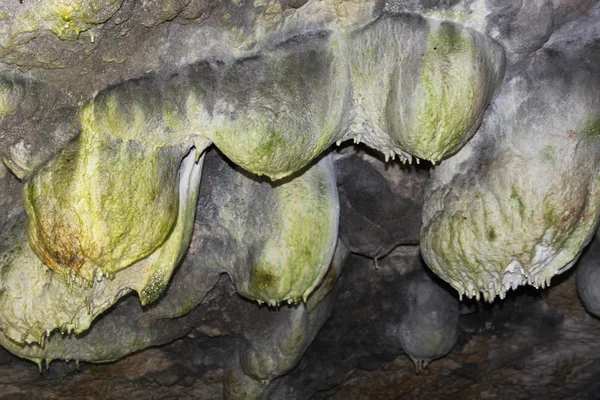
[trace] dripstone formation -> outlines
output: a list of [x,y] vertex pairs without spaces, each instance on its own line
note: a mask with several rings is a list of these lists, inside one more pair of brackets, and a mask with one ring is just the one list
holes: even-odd
[[[464,343],[466,316],[483,312],[483,301],[498,304],[521,285],[544,289],[575,264],[598,228],[600,206],[600,3],[592,1],[459,1],[265,0],[247,1],[28,0],[0,3],[0,345],[15,355],[48,366],[53,359],[101,363],[114,361],[147,348],[205,335],[194,355],[219,358],[205,365],[221,370],[220,389],[215,399],[312,398],[342,381],[335,373],[306,379],[320,335],[331,339],[328,322],[342,330],[339,307],[355,293],[381,292],[382,312],[373,313],[374,340],[384,357],[406,353],[418,372]],[[595,242],[581,261],[576,288],[587,311],[600,315],[600,271]],[[358,269],[387,278],[344,281],[344,276],[360,276]],[[369,362],[345,356],[346,370]],[[371,294],[363,301],[377,305],[379,295]],[[376,351],[355,345],[356,353]]]

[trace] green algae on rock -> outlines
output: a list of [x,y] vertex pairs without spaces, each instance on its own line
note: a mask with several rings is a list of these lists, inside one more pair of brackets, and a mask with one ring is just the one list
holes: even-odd
[[49,0],[42,2],[25,3],[19,12],[15,12],[14,18],[9,37],[13,39],[23,33],[47,29],[51,31],[62,40],[76,40],[81,32],[86,31],[94,25],[105,23],[121,6],[122,0]]
[[111,276],[116,272],[149,255],[165,242],[171,233],[176,220],[178,210],[177,175],[181,160],[191,146],[190,139],[168,129],[162,117],[162,98],[149,79],[129,82],[101,93],[81,112],[82,135],[29,179],[24,188],[24,204],[29,217],[29,238],[33,249],[48,266],[56,270],[75,272],[91,282],[98,269],[106,276]]
[[174,228],[166,242],[147,258],[140,263],[146,266],[146,270],[152,273],[144,275],[144,279],[132,284],[132,288],[138,292],[142,306],[156,301],[161,296],[168,284],[174,269],[178,266],[186,252],[193,233],[199,189],[205,155],[199,156],[199,152],[195,148],[190,153],[183,161],[180,169],[179,180],[179,207],[177,221]]
[[11,227],[3,232],[0,250],[0,284],[3,289],[0,293],[0,329],[5,333],[0,339],[1,344],[22,357],[31,358],[55,358],[74,359],[60,344],[61,340],[53,341],[55,347],[44,348],[44,339],[57,329],[64,333],[80,333],[88,329],[95,318],[132,290],[139,294],[143,305],[158,299],[171,275],[186,251],[192,234],[203,159],[196,163],[197,153],[194,148],[182,163],[179,175],[179,210],[175,225],[169,238],[150,256],[121,271],[115,272],[113,279],[103,279],[101,275],[95,275],[91,285],[82,282],[80,278],[55,272],[42,263],[32,250],[27,239],[25,214],[18,218]]
[[415,157],[437,162],[455,153],[473,136],[481,121],[484,111],[502,80],[504,72],[504,54],[502,47],[486,36],[453,23],[428,20],[416,15],[402,15],[391,17],[382,17],[351,34],[348,57],[351,66],[355,105],[358,116],[355,139],[381,151],[387,156]]
[[504,72],[504,53],[501,47],[488,37],[452,23],[429,20],[415,15],[383,17],[353,32],[317,31],[295,36],[255,54],[229,62],[202,62],[184,69],[176,85],[188,94],[182,109],[195,130],[208,138],[231,160],[250,172],[277,180],[298,171],[334,143],[352,138],[384,153],[386,157],[398,155],[405,160],[414,156],[436,162],[458,151],[474,134],[480,123],[485,109],[502,80]]
[[231,176],[229,181],[223,184],[228,194],[219,205],[219,215],[223,225],[238,244],[235,251],[240,257],[239,261],[222,266],[232,278],[238,292],[248,298],[274,305],[284,302],[297,302],[308,297],[326,273],[333,256],[336,243],[339,209],[333,164],[329,155],[299,175],[273,186],[267,182],[254,181],[239,173]]
[[[329,271],[330,279],[322,281],[306,304],[288,307],[277,313],[251,306],[270,319],[267,325],[272,327],[270,335],[264,336],[262,327],[253,327],[252,331],[243,332],[245,336],[254,343],[242,357],[245,368],[251,375],[271,379],[288,371],[296,364],[330,313],[335,297],[329,295],[349,253],[339,241]],[[145,348],[152,343],[153,333],[134,329],[130,326],[119,329],[117,324],[122,323],[122,314],[114,321],[114,311],[97,324],[92,325],[85,336],[51,334],[41,343],[35,341],[25,346],[14,341],[0,331],[0,343],[15,354],[33,361],[61,359],[97,362],[111,361],[131,352]],[[84,303],[89,298],[82,294],[86,290],[90,298],[99,298],[109,293],[113,294],[127,282],[135,282],[137,292],[143,283],[151,281],[151,275],[142,273],[150,266],[162,264],[150,260],[153,256],[115,274],[115,280],[94,281],[94,295],[86,286],[72,285],[75,295],[58,290],[61,296],[68,296],[63,307],[67,309],[75,297]],[[49,293],[41,297],[49,302],[42,302],[26,313],[27,321],[43,317],[36,311],[41,311],[50,304],[50,315],[56,309],[60,296],[54,296]],[[222,247],[208,245],[203,252],[194,254],[201,259],[193,262],[201,266],[214,259],[210,254],[214,254],[217,260],[221,255]],[[25,219],[21,217],[19,242],[27,246],[25,238]],[[229,196],[217,180],[213,188],[217,196]],[[49,271],[45,274],[55,277],[52,289],[58,282],[63,289],[64,283],[59,274]],[[193,165],[194,153],[184,160],[182,171],[187,170],[186,165]],[[44,268],[30,249],[28,258]],[[158,314],[155,318],[174,318],[179,315]],[[103,285],[115,285],[113,289],[102,291]],[[12,262],[8,271],[19,271]],[[3,248],[2,255],[15,254]],[[271,345],[274,340],[281,344],[275,348]],[[195,199],[189,198],[187,204],[195,204]],[[65,317],[61,315],[62,321],[70,317],[68,310]],[[180,190],[185,190],[182,177]],[[215,221],[219,221],[219,215],[213,215]],[[183,217],[188,223],[194,219]],[[64,326],[65,333],[72,327]],[[254,185],[255,189],[264,185]],[[30,276],[35,277],[35,270]],[[147,313],[154,313],[152,308]],[[178,294],[170,293],[177,298]],[[22,327],[26,323],[20,321]]]
[[[257,313],[263,324],[251,326],[244,330],[243,335],[248,344],[240,353],[238,362],[231,366],[225,381],[225,390],[228,398],[235,399],[260,398],[265,392],[267,384],[289,372],[299,363],[302,357],[331,313],[336,300],[339,286],[335,287],[339,275],[343,270],[350,253],[340,240],[338,241],[331,265],[325,279],[317,287],[307,302],[294,305],[283,305],[276,311],[262,306]],[[244,391],[238,391],[241,386]]]
[[[218,77],[218,84],[213,92],[200,99],[198,110],[194,118],[201,118],[206,121],[205,133],[229,159],[254,174],[266,175],[273,179],[281,179],[301,169],[341,138],[343,131],[350,98],[350,86],[345,57],[335,44],[338,39],[336,34],[329,32],[320,32],[316,34],[294,37],[262,53],[237,60],[231,65],[224,66]],[[205,71],[204,67],[190,80],[210,84],[199,74]],[[207,90],[199,87],[196,91]]]

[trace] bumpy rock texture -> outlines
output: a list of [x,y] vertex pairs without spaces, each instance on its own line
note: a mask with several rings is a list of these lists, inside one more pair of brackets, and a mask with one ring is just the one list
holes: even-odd
[[[351,256],[343,275],[331,315],[295,370],[274,382],[267,399],[353,399],[376,398],[388,399],[427,396],[444,399],[509,397],[520,399],[536,398],[567,399],[596,398],[599,392],[598,373],[600,343],[597,334],[600,322],[586,313],[577,297],[575,277],[571,274],[558,285],[551,287],[541,297],[539,292],[522,289],[508,295],[504,302],[488,306],[480,303],[478,311],[460,317],[457,347],[445,357],[431,363],[417,376],[411,360],[403,352],[397,336],[389,334],[400,323],[407,306],[397,298],[405,276],[420,269],[417,246],[398,248],[388,258],[380,260],[378,270],[368,258]],[[5,352],[0,352],[0,388],[4,397],[49,398],[124,398],[181,398],[222,399],[228,360],[232,359],[237,340],[243,341],[239,327],[259,318],[260,314],[245,315],[257,307],[232,294],[234,289],[226,278],[203,299],[202,304],[176,324],[171,321],[142,322],[147,332],[162,332],[163,338],[155,343],[169,342],[167,335],[184,337],[166,346],[147,349],[116,362],[104,365],[55,361],[41,376],[36,367]],[[111,324],[114,328],[136,325],[141,312],[137,298],[130,297],[97,322],[108,327],[108,320],[119,315]]]
[[546,44],[510,72],[501,92],[494,101],[478,134],[458,155],[434,170],[426,196],[422,242],[423,255],[433,270],[450,283],[461,293],[479,298],[480,291],[486,300],[505,295],[507,290],[528,283],[537,287],[549,285],[552,277],[571,267],[595,231],[598,221],[600,143],[599,139],[600,81],[597,65],[600,60],[598,41],[600,26],[584,22],[598,15],[598,7],[593,16],[584,18],[581,24],[569,24],[553,34]]
[[[572,277],[542,299],[528,299],[518,285],[545,287],[575,264],[598,228],[600,188],[600,3],[592,1],[458,1],[268,0],[244,1],[28,0],[0,3],[0,344],[14,354],[41,364],[55,359],[108,363],[149,347],[174,342],[163,350],[150,350],[106,367],[106,371],[156,354],[171,370],[163,374],[160,368],[136,375],[174,389],[154,395],[202,398],[366,398],[365,390],[409,357],[430,384],[424,367],[431,362],[439,383],[422,388],[404,375],[391,390],[371,387],[383,397],[466,394],[481,398],[497,394],[461,385],[461,376],[504,377],[504,387],[515,379],[494,370],[516,351],[545,341],[560,348],[571,335],[596,346],[585,334],[596,327],[577,302]],[[556,384],[593,395],[592,375],[575,371],[560,351],[548,356],[532,351],[534,359],[516,366],[532,375],[532,382],[519,381],[525,391]],[[587,311],[598,316],[596,243],[582,258],[576,288]],[[64,396],[133,397],[115,386],[107,392],[59,392],[50,380],[49,391]],[[551,331],[540,336],[540,325],[505,323],[522,309]],[[83,385],[93,379],[61,363],[58,369]],[[491,302],[508,296],[505,311],[478,303],[480,297]],[[538,365],[551,365],[553,379],[531,372]],[[21,379],[8,377],[5,393],[17,393]],[[41,382],[27,395],[49,398]],[[485,336],[498,323],[505,324],[500,336]],[[472,355],[488,347],[487,361]],[[576,354],[587,354],[584,348],[570,343]]]
[[114,304],[118,299],[133,289],[138,293],[143,304],[155,299],[166,287],[173,269],[178,265],[187,249],[192,233],[202,165],[195,162],[196,154],[193,150],[183,162],[180,177],[180,208],[175,226],[166,242],[149,257],[140,261],[113,279],[96,278],[92,287],[72,276],[63,277],[52,272],[35,254],[29,245],[24,214],[14,218],[13,223],[2,231],[2,292],[0,296],[3,311],[1,319],[3,345],[11,347],[28,342],[31,346],[15,346],[25,351],[23,355],[36,352],[39,344],[43,345],[43,339],[56,329],[64,333],[74,331],[79,334],[89,327],[93,319]]

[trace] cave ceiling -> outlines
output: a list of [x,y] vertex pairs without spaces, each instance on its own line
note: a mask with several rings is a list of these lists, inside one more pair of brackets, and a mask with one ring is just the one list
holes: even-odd
[[[351,253],[372,258],[375,265],[400,246],[418,246],[426,266],[453,289],[445,290],[425,270],[411,275],[399,292],[402,321],[391,331],[420,372],[429,362],[448,353],[456,343],[460,298],[499,302],[520,285],[542,289],[574,265],[596,232],[600,211],[600,3],[591,1],[500,1],[176,0],[87,0],[1,1],[0,13],[0,344],[13,353],[36,362],[55,359],[103,362],[185,335],[187,321],[165,336],[157,321],[182,318],[195,309],[226,274],[248,311],[241,320],[246,346],[224,380],[226,398],[259,398],[272,381],[293,369],[326,321],[336,300],[336,284]],[[577,285],[588,311],[598,315],[600,296],[594,268]],[[119,317],[118,307],[134,313],[136,318]]]

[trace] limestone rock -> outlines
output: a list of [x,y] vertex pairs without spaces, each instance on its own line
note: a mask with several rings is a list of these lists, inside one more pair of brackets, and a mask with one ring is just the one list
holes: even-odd
[[408,14],[401,14],[397,16],[382,17],[351,34],[349,55],[353,84],[353,96],[357,117],[356,123],[361,131],[354,136],[367,145],[393,157],[394,153],[430,160],[434,163],[455,153],[473,136],[481,121],[485,109],[502,81],[504,70],[504,53],[502,47],[489,38],[476,32],[448,22],[439,22]]
[[429,176],[428,169],[415,165],[405,165],[399,162],[387,163],[367,151],[359,150],[355,152],[345,150],[336,160],[340,202],[340,238],[351,251],[372,258],[381,258],[388,254],[398,245],[418,244],[419,240],[424,189]]
[[402,294],[407,297],[408,310],[398,328],[398,335],[404,350],[415,364],[417,373],[421,372],[432,360],[442,357],[449,353],[458,341],[459,311],[458,302],[455,297],[425,274],[414,274],[406,284],[406,288]]
[[0,162],[0,233],[4,228],[8,222],[23,212],[23,208],[21,198],[21,193],[22,185],[10,171],[6,168],[2,162]]
[[213,184],[218,190],[218,197],[213,197],[219,223],[234,240],[230,242],[231,248],[220,256],[222,262],[218,265],[230,275],[239,293],[244,296],[273,306],[287,302],[294,303],[307,298],[324,277],[331,262],[336,247],[339,210],[334,166],[330,156],[326,156],[302,174],[290,180],[273,184],[253,178],[225,166],[218,172],[219,181]]
[[[0,280],[3,290],[0,296],[1,308],[0,319],[3,335],[0,339],[5,346],[27,358],[47,358],[39,356],[49,351],[43,346],[44,338],[56,330],[66,333],[86,331],[96,317],[109,308],[120,298],[132,290],[136,291],[144,304],[156,299],[164,290],[174,269],[178,265],[186,251],[191,238],[201,170],[201,164],[196,164],[196,154],[193,150],[182,164],[179,187],[179,210],[174,229],[168,239],[149,257],[142,260],[125,270],[116,273],[112,279],[94,276],[91,285],[72,274],[65,275],[49,269],[36,255],[30,247],[27,237],[25,215],[15,219],[14,223],[3,231],[2,249],[0,249]],[[75,359],[62,349],[61,358]]]
[[600,317],[600,270],[599,266],[600,260],[600,255],[599,250],[600,244],[596,235],[593,239],[590,245],[584,252],[578,263],[576,271],[577,277],[577,291],[580,299],[588,312],[597,317]]
[[[552,277],[570,268],[594,233],[598,222],[600,189],[598,175],[600,168],[599,114],[600,100],[600,72],[596,66],[600,60],[598,41],[600,30],[592,15],[555,33],[546,44],[526,61],[513,68],[501,92],[492,104],[476,137],[458,154],[434,170],[426,193],[421,246],[424,258],[432,269],[462,294],[479,298],[481,292],[486,300],[492,300],[497,295],[504,297],[508,290],[527,283],[539,288],[549,285]],[[600,8],[596,7],[595,15],[599,15]]]

